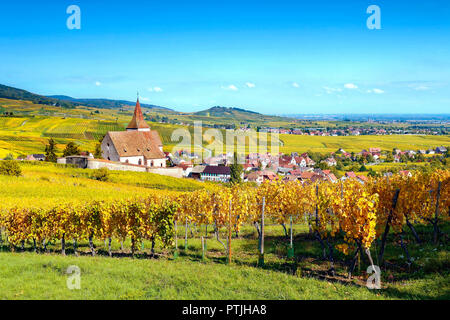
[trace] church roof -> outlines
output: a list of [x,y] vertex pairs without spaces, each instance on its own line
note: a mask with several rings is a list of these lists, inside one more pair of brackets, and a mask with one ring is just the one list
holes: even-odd
[[150,128],[146,122],[145,122],[141,108],[140,103],[138,97],[133,117],[131,121],[127,127],[127,129],[145,129]]
[[153,131],[132,131],[110,132],[107,134],[110,138],[114,146],[120,157],[130,157],[143,155],[147,159],[160,159],[165,158],[165,154],[160,149],[162,143],[159,135],[157,131],[151,130]]

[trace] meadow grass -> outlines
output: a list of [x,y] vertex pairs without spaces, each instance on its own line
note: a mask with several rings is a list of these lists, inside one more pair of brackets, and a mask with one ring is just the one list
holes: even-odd
[[[448,247],[442,243],[436,246],[430,243],[431,227],[418,228],[419,235],[428,242],[422,245],[416,245],[406,238],[414,263],[411,267],[407,267],[401,249],[392,241],[395,236],[391,233],[386,252],[386,259],[393,267],[382,269],[382,290],[370,290],[365,287],[367,263],[362,258],[351,280],[346,279],[346,266],[342,261],[347,258],[341,254],[336,254],[335,261],[337,276],[333,278],[325,275],[330,263],[322,258],[320,246],[314,239],[307,237],[307,225],[294,225],[296,260],[286,260],[286,239],[280,225],[266,225],[265,267],[257,267],[257,239],[255,229],[245,225],[237,238],[233,237],[232,244],[233,261],[231,265],[226,264],[226,254],[221,244],[215,240],[212,232],[208,233],[206,260],[202,260],[200,236],[205,234],[205,228],[192,226],[193,237],[189,234],[187,250],[185,250],[183,240],[179,239],[180,256],[174,260],[171,249],[157,248],[157,258],[152,258],[149,252],[149,241],[144,241],[144,246],[133,259],[129,252],[129,239],[124,243],[125,250],[121,251],[119,243],[113,240],[113,258],[108,257],[102,241],[95,241],[98,256],[90,257],[87,241],[80,241],[79,248],[80,256],[74,256],[69,243],[66,257],[58,255],[59,243],[49,244],[47,253],[32,253],[31,243],[27,243],[25,252],[10,252],[7,246],[2,246],[0,276],[0,299],[446,299],[450,298],[449,285],[449,261]],[[69,290],[66,285],[67,276],[66,271],[71,264],[81,268],[81,290]],[[178,235],[183,238],[184,231],[180,227]],[[443,226],[446,232],[449,226]]]

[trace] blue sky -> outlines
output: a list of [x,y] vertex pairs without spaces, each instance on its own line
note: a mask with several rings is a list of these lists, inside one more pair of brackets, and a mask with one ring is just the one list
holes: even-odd
[[[245,0],[209,1],[129,1],[60,0],[56,1],[1,1],[0,9],[0,83],[47,95],[62,94],[80,98],[105,98],[135,100],[136,91],[140,92],[142,102],[164,106],[187,112],[196,111],[217,105],[243,108],[268,114],[311,113],[450,113],[450,3],[446,1],[380,1],[325,1],[249,1]],[[66,8],[73,3],[81,8],[81,30],[68,30]],[[366,8],[373,3],[381,8],[381,30],[368,30]]]

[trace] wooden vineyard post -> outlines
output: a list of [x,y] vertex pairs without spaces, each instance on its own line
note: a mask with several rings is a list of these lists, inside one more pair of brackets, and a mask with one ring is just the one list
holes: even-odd
[[228,244],[227,248],[228,254],[228,264],[231,264],[231,255],[232,257],[231,250],[231,242],[232,228],[231,213],[232,201],[230,198],[229,204],[229,208],[228,225]]
[[185,245],[184,249],[186,253],[188,249],[188,220],[186,217],[185,228]]
[[293,237],[293,223],[292,214],[290,217],[290,245],[288,249],[288,256],[287,254],[288,259],[290,259],[294,258],[294,254]]
[[175,244],[174,259],[177,259],[179,254],[178,251],[178,247],[177,230],[177,222],[178,221],[174,220],[174,230]]
[[205,247],[206,249],[205,243],[205,239],[202,235],[201,239],[202,251],[202,260],[205,260]]
[[260,246],[259,244],[260,249],[258,262],[258,266],[263,267],[264,265],[264,224],[265,204],[265,197],[263,197],[262,202],[262,206],[261,223],[261,227],[260,242],[259,240]]

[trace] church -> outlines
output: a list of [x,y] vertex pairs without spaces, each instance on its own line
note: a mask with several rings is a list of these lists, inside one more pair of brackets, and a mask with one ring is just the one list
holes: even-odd
[[103,159],[111,161],[157,168],[166,167],[166,158],[163,152],[163,146],[158,132],[150,129],[149,125],[145,122],[138,97],[132,120],[124,131],[116,132],[108,132],[102,142],[101,147]]

